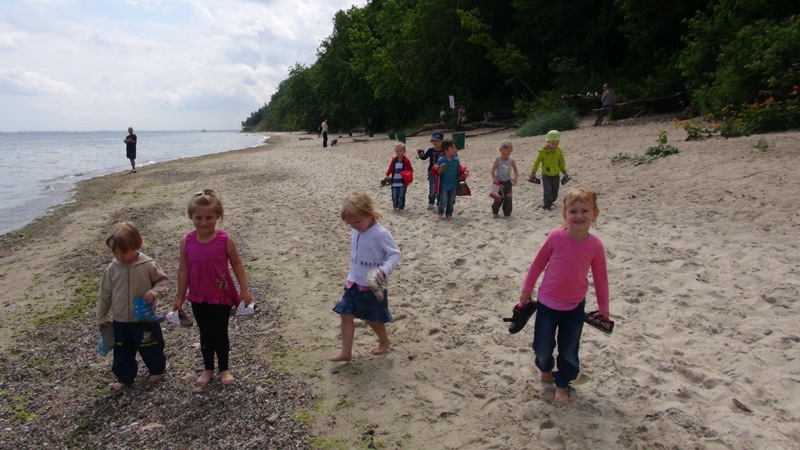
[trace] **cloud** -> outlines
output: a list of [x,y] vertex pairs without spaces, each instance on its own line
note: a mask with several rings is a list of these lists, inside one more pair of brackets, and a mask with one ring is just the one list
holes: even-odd
[[[267,101],[295,63],[308,65],[314,62],[319,43],[331,34],[335,11],[365,4],[367,0],[275,0],[271,1],[239,0],[214,1],[206,0],[130,0],[126,2],[47,0],[4,0],[3,14],[0,18],[0,95],[0,104],[15,104],[14,111],[0,107],[0,122],[4,130],[80,130],[113,129],[134,122],[138,129],[206,129],[238,128],[241,122]],[[47,123],[30,123],[31,118],[47,117]]]

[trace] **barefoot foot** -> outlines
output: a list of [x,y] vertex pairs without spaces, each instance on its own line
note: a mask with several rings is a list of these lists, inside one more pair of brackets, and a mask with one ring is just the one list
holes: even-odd
[[391,341],[386,343],[381,343],[376,347],[370,350],[370,354],[374,355],[378,355],[386,353],[389,349],[391,345]]
[[210,381],[213,375],[213,370],[204,370],[200,376],[196,381],[195,384],[198,386],[206,386]]
[[554,398],[554,404],[559,405],[567,403],[569,399],[568,388],[561,388],[557,387]]
[[552,372],[541,372],[540,377],[541,381],[549,383],[551,383],[555,382]]
[[115,391],[120,391],[126,387],[128,385],[127,384],[119,382],[116,382],[112,384],[111,383],[110,388]]
[[160,374],[156,375],[150,375],[148,378],[148,382],[153,383],[157,383],[162,381],[163,380],[163,376]]
[[329,361],[334,362],[351,361],[352,359],[352,354],[346,353],[341,353],[329,359]]
[[220,380],[223,385],[229,385],[235,382],[236,381],[235,379],[229,370],[227,370],[220,373]]

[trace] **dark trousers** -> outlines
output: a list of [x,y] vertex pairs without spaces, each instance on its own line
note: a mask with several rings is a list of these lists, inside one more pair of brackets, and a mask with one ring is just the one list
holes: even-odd
[[550,176],[542,174],[543,198],[543,206],[548,209],[557,201],[560,184],[560,175]]
[[328,133],[327,131],[323,131],[322,133],[323,143],[323,148],[327,147],[328,139]]
[[[585,301],[583,301],[571,311],[560,311],[552,309],[540,303],[537,306],[534,333],[534,339],[532,345],[535,355],[535,366],[543,372],[552,372],[556,365],[558,370],[553,374],[557,387],[566,388],[570,382],[576,379],[579,373],[579,345],[583,327],[585,312]],[[557,345],[559,355],[554,360],[553,353]]]
[[498,201],[494,201],[492,205],[492,211],[496,216],[499,212],[501,206],[505,217],[510,216],[512,211],[512,183],[509,179],[509,181],[501,182],[502,188],[502,200]]
[[200,332],[201,351],[204,364],[204,370],[215,370],[214,357],[216,354],[218,365],[219,372],[229,370],[229,354],[230,346],[228,334],[228,329],[231,307],[223,305],[215,305],[203,303],[197,303],[191,302],[192,310]]
[[115,345],[113,355],[112,371],[120,383],[127,384],[133,383],[138,373],[138,363],[136,359],[137,351],[151,376],[163,374],[166,366],[166,358],[164,354],[164,340],[160,324],[142,322],[126,323],[114,321],[113,326]]

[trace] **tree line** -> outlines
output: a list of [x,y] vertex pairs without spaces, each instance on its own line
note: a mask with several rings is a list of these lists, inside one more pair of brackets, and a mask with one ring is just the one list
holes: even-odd
[[613,84],[619,100],[667,96],[683,91],[697,115],[723,121],[728,126],[747,133],[800,127],[798,104],[800,75],[800,3],[795,0],[673,0],[667,4],[650,0],[584,0],[580,1],[504,0],[371,0],[367,5],[335,13],[333,32],[319,45],[316,62],[309,66],[295,64],[266,104],[241,123],[244,130],[270,131],[315,130],[323,118],[329,118],[334,130],[385,130],[437,122],[440,109],[445,108],[452,118],[448,95],[466,106],[470,120],[482,120],[483,111],[492,111],[495,117],[524,119],[542,110],[564,106],[563,94],[597,92],[605,81]]

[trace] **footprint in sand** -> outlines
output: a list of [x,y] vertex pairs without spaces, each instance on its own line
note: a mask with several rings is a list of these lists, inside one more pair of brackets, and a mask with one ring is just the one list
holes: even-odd
[[560,430],[555,426],[554,422],[548,420],[539,425],[540,430],[539,435],[542,444],[543,444],[549,449],[565,449],[566,446],[560,434]]

